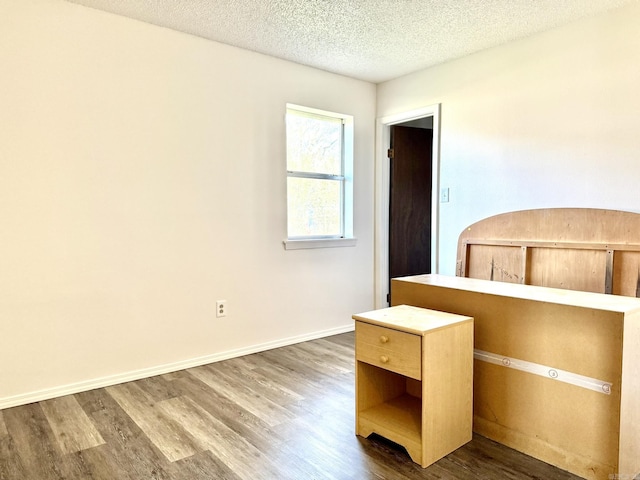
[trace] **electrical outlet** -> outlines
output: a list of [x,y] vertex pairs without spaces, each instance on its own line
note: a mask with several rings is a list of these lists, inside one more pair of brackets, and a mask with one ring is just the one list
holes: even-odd
[[216,317],[225,317],[227,314],[227,301],[225,300],[218,300],[216,303]]

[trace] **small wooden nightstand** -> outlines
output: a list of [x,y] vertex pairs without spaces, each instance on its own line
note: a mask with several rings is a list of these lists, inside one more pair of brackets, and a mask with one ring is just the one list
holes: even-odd
[[376,433],[406,448],[413,461],[426,467],[471,440],[472,435],[473,355],[473,318],[404,305],[353,315],[356,322],[356,434],[365,437]]

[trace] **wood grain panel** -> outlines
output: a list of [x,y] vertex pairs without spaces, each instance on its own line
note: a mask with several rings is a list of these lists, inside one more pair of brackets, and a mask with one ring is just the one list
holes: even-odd
[[475,318],[475,349],[564,370],[613,383],[609,395],[528,373],[480,361],[474,363],[474,430],[484,435],[591,479],[608,479],[610,475],[635,475],[640,471],[638,429],[640,422],[640,407],[637,394],[640,390],[640,356],[637,346],[640,341],[640,301],[632,298],[435,275],[427,275],[393,280],[394,300],[405,304],[471,316]]
[[55,437],[63,453],[66,454],[83,450],[97,446],[105,443],[100,434],[92,423],[73,395],[41,402],[40,405],[47,419]]
[[[24,468],[20,454],[20,452],[17,448],[15,440],[9,433],[4,422],[2,410],[0,413],[0,417],[3,429],[0,435],[0,478],[5,479],[16,479],[27,478],[27,474]],[[26,428],[26,426],[18,424],[21,428]]]
[[136,383],[128,383],[106,388],[108,392],[139,427],[143,430],[145,434],[169,461],[175,461],[192,455],[199,451],[193,440],[178,423],[163,415],[149,396]]
[[519,246],[489,245],[470,245],[468,249],[467,264],[467,272],[465,276],[475,278],[513,283],[523,283],[523,249]]
[[473,322],[462,322],[457,327],[437,330],[423,337],[423,364],[422,395],[425,407],[431,413],[423,416],[422,430],[425,436],[423,440],[423,464],[429,464],[471,440],[471,428],[473,413]]
[[624,378],[622,389],[622,399],[620,407],[620,415],[623,420],[620,426],[620,472],[640,472],[640,401],[638,401],[638,392],[640,392],[640,328],[636,328],[640,323],[640,311],[629,317],[625,325],[623,336],[623,349],[622,370]]
[[[174,477],[171,473],[171,463],[155,445],[147,435],[105,389],[99,389],[75,395],[79,403],[87,413],[105,441],[107,445],[83,451],[82,455],[89,470],[92,475],[111,475],[112,479],[125,479],[138,480],[142,478],[151,478],[161,480],[172,480],[180,477]],[[149,421],[158,423],[163,421],[161,417],[153,417],[154,412],[149,404]],[[84,478],[78,476],[69,479]],[[85,478],[91,478],[88,474]]]
[[613,263],[613,294],[636,297],[640,297],[640,252],[632,251],[616,251]]
[[640,297],[640,214],[613,210],[569,208],[554,208],[511,212],[497,215],[481,220],[464,229],[459,236],[456,271],[456,275],[489,280],[545,286],[567,289]]
[[0,438],[6,437],[8,435],[8,431],[7,431],[3,416],[2,411],[0,411]]
[[190,374],[183,373],[182,377],[174,380],[174,388],[178,391],[183,392],[203,409],[263,452],[268,452],[276,443],[270,426],[219,392],[211,388]]
[[169,466],[168,469],[172,477],[176,479],[195,480],[211,480],[215,479],[234,480],[239,480],[242,478],[232,471],[230,467],[224,463],[209,450],[197,453],[190,457],[177,461]]
[[403,332],[388,328],[357,322],[356,327],[356,359],[418,380],[421,380],[421,336]]
[[293,415],[280,405],[254,393],[253,389],[253,383],[245,383],[242,378],[238,378],[228,375],[224,372],[224,368],[216,364],[212,364],[203,368],[189,369],[191,374],[210,387],[221,392],[231,400],[250,412],[270,426],[274,426],[291,419]]
[[[242,479],[249,480],[260,478],[268,479],[277,478],[277,469],[264,454],[245,439],[187,397],[178,397],[158,403],[158,408],[185,428],[194,438],[201,450],[209,450]],[[255,462],[259,462],[262,467],[258,470],[254,469]]]
[[530,248],[530,255],[528,284],[573,290],[585,291],[597,293],[605,293],[605,285],[607,258],[607,250],[594,250],[565,248],[561,249],[539,247],[541,248]]
[[302,401],[304,396],[287,387],[287,383],[274,381],[268,373],[252,368],[242,357],[225,362],[220,362],[216,364],[216,370],[229,377],[237,379],[247,386],[256,394],[261,396],[277,405],[285,406]]
[[154,402],[175,398],[177,395],[170,382],[164,375],[149,378],[145,378],[136,382],[136,385],[140,387],[140,389],[144,391],[148,399]]
[[[71,457],[63,458],[54,435],[39,404],[30,404],[22,407],[10,409],[3,411],[9,437],[8,446],[1,449],[9,455],[7,461],[12,464],[1,468],[9,475],[23,475],[13,478],[20,479],[30,478],[37,479],[63,479],[72,477],[74,469],[70,463]],[[1,443],[6,446],[8,440],[4,439]]]

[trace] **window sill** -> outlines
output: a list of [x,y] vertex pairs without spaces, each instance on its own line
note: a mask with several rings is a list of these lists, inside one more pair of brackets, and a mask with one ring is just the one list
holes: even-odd
[[355,246],[357,242],[357,238],[333,238],[329,239],[314,239],[292,240],[285,240],[283,243],[285,250],[309,249],[318,248],[350,247]]

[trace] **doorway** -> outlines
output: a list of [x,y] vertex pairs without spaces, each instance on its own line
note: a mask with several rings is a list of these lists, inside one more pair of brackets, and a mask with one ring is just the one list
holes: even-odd
[[[439,180],[439,128],[440,104],[391,116],[379,118],[377,124],[376,195],[375,264],[375,308],[383,308],[389,305],[390,281],[392,277],[422,273],[438,273],[438,218],[439,206],[438,202]],[[407,133],[411,136],[428,136],[430,143],[423,152],[423,157],[417,166],[409,168],[409,185],[406,199],[397,201],[395,194],[401,186],[392,187],[396,182],[398,173],[393,171],[388,155],[393,129],[394,151],[398,146],[399,136]],[[412,179],[412,168],[422,169],[419,180]],[[396,240],[392,228],[400,231],[400,247],[396,246]],[[430,171],[425,183],[424,170],[427,166]],[[400,214],[393,213],[394,205],[399,208]],[[416,207],[416,199],[420,199],[420,207]],[[414,215],[418,210],[417,218],[408,218]],[[402,176],[407,176],[407,172],[402,172]],[[400,260],[397,267],[395,260]],[[403,240],[403,232],[407,234]],[[392,194],[392,188],[397,190]]]
[[389,172],[390,170],[389,195],[389,288],[392,278],[413,275],[431,273],[431,226],[432,204],[432,143],[433,139],[432,116],[416,120],[390,126]]

